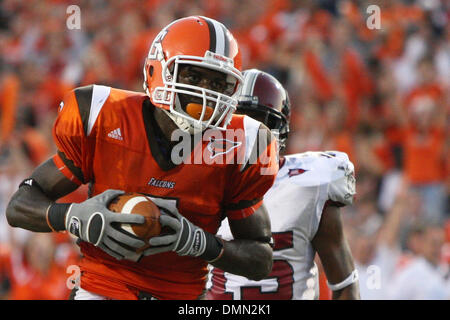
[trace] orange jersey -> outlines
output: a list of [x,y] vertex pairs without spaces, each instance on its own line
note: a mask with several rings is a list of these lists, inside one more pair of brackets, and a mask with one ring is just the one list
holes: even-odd
[[[246,116],[234,115],[228,129],[245,133],[229,140],[223,131],[214,130],[220,137],[193,141],[193,151],[189,150],[183,163],[174,164],[166,151],[168,147],[153,116],[154,107],[145,94],[94,85],[76,89],[68,94],[61,105],[54,127],[53,133],[58,152],[54,159],[56,165],[66,177],[78,183],[90,183],[90,197],[109,189],[117,189],[129,192],[140,192],[156,197],[176,199],[179,212],[196,225],[215,235],[223,218],[240,219],[252,215],[261,204],[263,196],[272,185],[278,169],[275,141],[269,133],[267,148],[258,147],[259,141],[257,133],[260,128],[267,131],[260,123]],[[82,241],[80,246],[83,257],[81,264],[81,288],[114,299],[136,299],[137,291],[145,291],[160,299],[195,299],[203,293],[207,275],[207,262],[199,258],[178,255],[173,252],[144,257],[138,262],[117,260],[91,244]],[[219,159],[219,155],[236,159],[231,163],[225,161],[214,163],[204,163],[209,159]],[[198,161],[198,151],[203,151],[203,160]],[[254,154],[258,154],[257,161],[249,161]]]

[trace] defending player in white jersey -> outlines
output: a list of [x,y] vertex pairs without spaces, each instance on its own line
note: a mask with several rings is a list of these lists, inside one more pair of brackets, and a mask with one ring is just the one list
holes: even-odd
[[[271,219],[271,228],[274,241],[273,266],[271,274],[261,281],[254,281],[212,267],[208,286],[207,298],[220,300],[235,299],[319,299],[319,284],[318,269],[314,262],[316,251],[319,256],[328,280],[328,285],[333,291],[332,299],[360,299],[358,277],[350,250],[344,236],[339,207],[352,204],[355,188],[354,167],[345,153],[336,151],[318,152],[308,152],[283,156],[289,129],[290,106],[287,92],[273,76],[259,70],[253,69],[244,72],[244,85],[237,112],[245,114],[264,123],[273,131],[278,131],[280,154],[280,169],[274,184],[264,196],[264,200]],[[229,226],[233,222],[225,219],[217,234],[225,239],[233,239]]]

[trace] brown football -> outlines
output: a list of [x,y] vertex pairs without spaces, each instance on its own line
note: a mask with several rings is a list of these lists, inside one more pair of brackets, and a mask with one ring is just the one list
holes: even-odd
[[114,212],[128,214],[139,214],[145,217],[145,223],[140,225],[124,224],[120,225],[124,230],[144,240],[147,244],[141,248],[140,248],[135,251],[140,252],[149,247],[148,240],[153,237],[161,234],[161,225],[159,221],[160,214],[160,210],[150,198],[140,193],[124,193],[126,194],[120,195],[110,202],[109,209]]

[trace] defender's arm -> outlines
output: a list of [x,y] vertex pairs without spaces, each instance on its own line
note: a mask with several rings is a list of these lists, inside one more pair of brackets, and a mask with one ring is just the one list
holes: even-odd
[[340,210],[337,206],[327,205],[323,211],[318,230],[312,241],[312,245],[317,251],[323,266],[329,283],[338,287],[333,292],[332,298],[341,300],[360,299],[359,287],[357,277],[354,272],[355,268],[350,249],[344,235],[340,212]]

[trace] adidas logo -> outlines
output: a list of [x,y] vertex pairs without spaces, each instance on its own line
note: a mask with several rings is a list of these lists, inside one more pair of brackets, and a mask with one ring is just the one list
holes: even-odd
[[123,139],[122,135],[121,134],[121,129],[119,128],[116,129],[108,133],[108,137],[110,137],[110,138],[122,141]]

